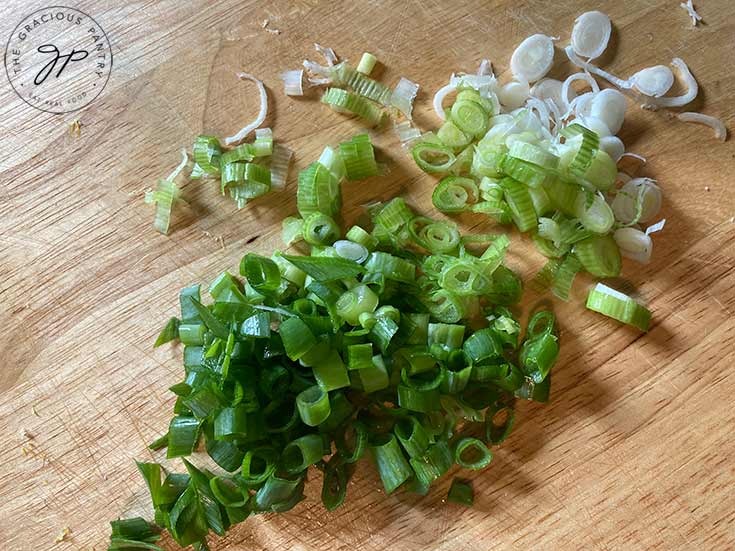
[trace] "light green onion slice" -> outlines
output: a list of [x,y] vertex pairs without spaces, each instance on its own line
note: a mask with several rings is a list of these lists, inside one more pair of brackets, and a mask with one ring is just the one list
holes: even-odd
[[377,105],[369,100],[351,92],[337,88],[329,88],[322,97],[322,102],[328,105],[334,110],[341,113],[354,115],[364,120],[373,127],[382,121],[383,115],[383,110]]
[[613,226],[615,221],[612,209],[601,194],[591,194],[591,192],[578,193],[574,207],[575,215],[586,228],[593,233],[604,234],[608,233]]
[[590,292],[587,299],[586,306],[589,309],[595,311],[629,325],[631,325],[643,331],[648,331],[651,317],[651,312],[646,308],[630,297],[599,282]]
[[462,93],[460,93],[457,98],[450,111],[450,119],[464,132],[477,138],[483,136],[488,129],[489,121],[488,113],[480,104],[462,97]]
[[338,215],[341,205],[341,199],[338,181],[327,168],[317,162],[311,164],[308,168],[299,173],[297,196],[297,207],[300,214],[304,217],[315,212],[320,212],[329,216],[334,217]]
[[219,142],[216,137],[201,135],[196,138],[193,147],[193,155],[195,163],[205,174],[212,175],[218,174],[220,170],[220,157],[222,153],[221,147]]
[[514,221],[519,231],[524,232],[531,230],[537,226],[537,218],[533,203],[527,189],[523,184],[511,178],[507,177],[501,180],[500,183],[504,191],[504,195],[510,209]]
[[362,313],[375,311],[378,305],[379,297],[366,284],[360,284],[341,295],[336,304],[336,311],[339,316],[349,324],[355,326],[359,325],[359,318]]
[[558,166],[559,158],[555,155],[547,151],[536,145],[519,141],[514,141],[509,148],[508,156],[514,158],[533,164],[545,169],[554,169]]
[[326,420],[331,411],[329,396],[327,392],[319,386],[315,385],[304,390],[296,397],[296,403],[300,417],[303,423],[309,426],[316,426]]
[[390,105],[391,90],[379,82],[356,70],[346,63],[341,63],[333,68],[332,73],[333,82],[338,86],[342,86],[352,89],[356,95],[373,101],[385,106]]
[[454,213],[461,212],[468,209],[470,205],[476,203],[479,198],[479,191],[477,186],[471,178],[467,178],[454,176],[445,176],[438,184],[432,194],[432,201],[437,210],[446,213]]
[[569,294],[575,277],[578,272],[582,270],[582,265],[574,254],[569,254],[561,263],[554,276],[552,288],[552,293],[560,299],[565,301],[569,300]]
[[378,169],[374,154],[374,149],[367,133],[354,136],[350,141],[340,143],[339,147],[340,155],[344,165],[347,179],[351,181],[361,180],[378,174]]
[[325,147],[318,161],[323,166],[328,170],[337,181],[341,181],[345,177],[346,173],[345,163],[341,154],[330,146],[325,146]]
[[456,157],[452,149],[440,143],[419,141],[412,148],[412,155],[414,160],[421,170],[428,173],[439,173],[448,172],[456,160]]
[[305,218],[302,231],[304,240],[311,245],[332,245],[340,236],[340,229],[336,222],[330,217],[320,212],[314,212]]
[[359,63],[356,70],[364,75],[369,76],[375,66],[377,62],[377,58],[372,54],[368,52],[364,52],[362,55]]
[[304,219],[293,217],[287,217],[282,222],[282,240],[285,245],[289,246],[303,239]]
[[362,263],[367,259],[369,254],[368,250],[364,245],[348,240],[340,240],[333,243],[333,245],[338,256],[358,263]]
[[611,235],[601,236],[590,237],[575,244],[573,250],[576,256],[586,271],[598,277],[608,278],[609,277],[616,277],[620,274],[621,264],[622,263],[620,251],[612,236]]

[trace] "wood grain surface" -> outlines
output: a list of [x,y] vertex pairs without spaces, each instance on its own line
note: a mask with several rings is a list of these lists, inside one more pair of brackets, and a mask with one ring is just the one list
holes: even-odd
[[[735,4],[730,0],[701,0],[696,4],[706,23],[694,28],[677,0],[633,0],[618,2],[516,0],[480,1],[317,2],[68,0],[101,23],[110,38],[115,58],[110,81],[102,95],[81,112],[57,116],[32,109],[15,95],[4,76],[0,89],[0,544],[1,550],[103,550],[109,532],[108,521],[118,516],[150,513],[148,495],[132,461],[162,458],[145,446],[165,429],[174,396],[165,389],[180,379],[180,348],[151,348],[162,322],[177,311],[177,289],[194,282],[208,283],[221,269],[234,268],[245,251],[269,252],[280,247],[280,219],[294,212],[295,169],[288,190],[266,196],[239,212],[209,184],[191,182],[183,189],[189,205],[179,208],[169,237],[152,230],[153,210],[142,202],[143,191],[179,163],[179,148],[202,132],[228,136],[257,112],[254,87],[235,80],[233,70],[248,70],[268,85],[271,109],[267,121],[279,139],[297,152],[295,170],[305,167],[324,147],[354,134],[361,125],[328,110],[311,97],[285,98],[278,73],[298,66],[317,40],[355,62],[366,48],[383,61],[382,80],[392,86],[401,74],[421,84],[416,121],[425,130],[436,125],[429,98],[453,71],[473,71],[485,56],[506,79],[509,55],[522,38],[539,31],[567,41],[576,14],[598,7],[610,14],[615,28],[605,67],[622,76],[678,56],[688,62],[702,89],[690,108],[720,117],[735,130]],[[735,407],[735,204],[733,188],[735,145],[715,141],[710,130],[631,106],[621,136],[630,149],[649,158],[643,174],[657,178],[665,193],[666,229],[655,237],[653,261],[645,267],[625,261],[621,287],[639,295],[654,310],[653,328],[645,335],[583,309],[590,278],[579,278],[569,303],[552,302],[562,323],[562,349],[549,405],[521,404],[515,431],[487,471],[473,475],[477,504],[470,511],[444,502],[450,476],[424,498],[399,493],[386,498],[367,463],[349,487],[347,506],[329,515],[319,503],[320,476],[307,486],[308,499],[290,513],[253,518],[212,544],[212,550],[316,550],[660,549],[733,549],[735,545]],[[419,209],[430,213],[432,178],[419,173],[399,147],[391,130],[372,131],[386,175],[344,188],[346,220],[358,218],[361,204],[403,193]],[[45,5],[35,0],[5,0],[0,6],[0,38],[4,42],[23,15]],[[515,232],[509,263],[529,278],[544,260]],[[476,215],[460,219],[464,228],[488,229]],[[70,138],[68,124],[78,117],[82,135]],[[525,309],[545,299],[528,291]],[[558,51],[556,75],[570,70]],[[72,530],[64,542],[53,542],[64,526]]]

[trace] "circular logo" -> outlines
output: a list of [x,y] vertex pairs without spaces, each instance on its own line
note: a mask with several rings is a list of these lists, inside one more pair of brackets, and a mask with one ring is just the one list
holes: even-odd
[[36,11],[25,18],[17,25],[9,39],[4,58],[6,72],[13,88],[20,98],[32,107],[51,113],[66,113],[83,108],[100,95],[109,79],[113,61],[110,43],[104,31],[92,17],[76,9],[62,6],[53,6]]

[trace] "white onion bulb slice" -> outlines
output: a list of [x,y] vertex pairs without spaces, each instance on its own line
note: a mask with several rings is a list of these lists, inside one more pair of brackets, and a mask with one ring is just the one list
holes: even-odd
[[528,82],[534,82],[539,80],[547,74],[553,65],[554,51],[553,41],[551,37],[541,34],[535,34],[525,39],[516,49],[512,55],[510,65],[512,73],[519,80],[523,79]]
[[590,11],[579,16],[575,21],[571,37],[571,45],[575,52],[580,56],[592,59],[599,57],[603,53],[607,46],[610,38],[612,29],[609,17],[605,14],[599,11]]
[[673,73],[669,67],[662,65],[657,65],[637,72],[629,79],[635,89],[647,96],[660,97],[667,93],[671,88],[674,82],[674,77]]

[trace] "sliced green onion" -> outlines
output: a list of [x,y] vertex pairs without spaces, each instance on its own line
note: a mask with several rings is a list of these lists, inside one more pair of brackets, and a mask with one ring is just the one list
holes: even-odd
[[388,279],[399,281],[405,283],[411,283],[415,280],[416,268],[413,264],[406,260],[383,252],[372,252],[365,264],[365,269],[370,273],[381,273]]
[[360,263],[364,262],[368,258],[369,252],[366,247],[358,243],[348,240],[340,240],[333,243],[333,245],[338,256]]
[[284,447],[281,459],[282,465],[285,471],[292,475],[305,471],[308,467],[321,459],[323,455],[323,447],[321,435],[313,434],[309,434],[291,441]]
[[154,344],[154,348],[171,341],[177,339],[179,336],[179,332],[180,322],[178,318],[172,316],[166,324],[158,336]]
[[318,384],[327,391],[331,391],[340,388],[346,387],[350,385],[350,380],[345,366],[337,350],[331,350],[327,358],[317,365],[312,366],[312,371]]
[[359,317],[362,313],[369,312],[373,312],[377,307],[379,298],[367,285],[361,284],[346,292],[340,297],[336,304],[336,314],[351,325],[355,326],[359,325]]
[[506,156],[500,165],[504,173],[515,180],[531,188],[536,188],[540,187],[547,182],[550,176],[546,169],[540,167],[522,160],[510,156]]
[[[485,437],[488,442],[494,445],[500,444],[507,438],[511,431],[514,423],[514,411],[513,406],[499,403],[488,408],[485,415]],[[503,422],[497,422],[498,418]]]
[[364,52],[362,55],[359,63],[356,70],[364,75],[369,76],[375,66],[377,62],[377,58],[372,54],[368,52]]
[[190,455],[193,451],[199,439],[200,427],[200,421],[193,417],[179,416],[175,416],[170,423],[168,433],[168,437],[167,458],[186,456]]
[[582,270],[581,264],[575,255],[570,254],[560,264],[554,275],[552,290],[553,294],[562,300],[569,301],[569,294],[576,274]]
[[337,88],[329,88],[322,97],[321,101],[326,104],[339,113],[355,115],[364,120],[373,127],[382,121],[383,115],[383,110],[377,105],[369,100],[351,92]]
[[303,479],[300,477],[292,479],[282,478],[272,473],[254,496],[254,503],[257,509],[263,511],[272,510],[273,507],[289,501],[294,495],[299,493],[299,488],[303,486]]
[[485,134],[488,129],[489,118],[487,113],[480,104],[468,100],[457,98],[451,109],[450,114],[451,120],[463,131],[475,137],[479,137]]
[[[335,445],[340,458],[346,463],[353,463],[359,460],[363,455],[367,447],[369,433],[363,423],[358,421],[344,426],[335,434]],[[351,445],[348,442],[348,438],[353,441]]]
[[327,282],[349,278],[357,276],[365,270],[360,264],[353,261],[342,258],[328,257],[309,257],[282,255],[283,258],[315,280],[321,282]]
[[330,245],[340,237],[340,228],[332,218],[320,212],[316,212],[309,215],[304,221],[303,230],[303,237],[306,242],[312,245]]
[[546,169],[553,169],[557,167],[559,159],[557,156],[547,151],[536,145],[520,141],[515,141],[510,146],[508,152],[508,157],[516,158],[521,160]]
[[220,144],[216,137],[201,135],[196,138],[193,147],[193,155],[196,165],[205,173],[209,175],[215,175],[220,173],[220,157],[222,153]]
[[282,222],[282,240],[285,245],[289,246],[303,239],[304,219],[292,217],[287,217]]
[[439,173],[448,172],[454,163],[456,159],[455,155],[452,149],[440,143],[433,142],[419,141],[412,148],[412,155],[414,160],[421,170],[428,173]]
[[398,420],[393,429],[396,436],[409,457],[416,457],[424,454],[429,445],[429,436],[425,429],[417,419],[413,416],[406,416]]
[[454,459],[457,464],[464,468],[475,470],[480,470],[486,467],[493,459],[493,455],[483,442],[475,438],[466,437],[461,439],[456,443],[454,451]]
[[373,355],[372,344],[368,343],[361,344],[354,344],[347,346],[347,362],[349,370],[355,370],[368,369],[373,367],[372,359]]
[[281,283],[281,274],[277,264],[271,259],[251,253],[248,253],[242,258],[240,266],[240,274],[245,277],[250,285],[258,292],[262,294],[268,294],[277,290]]
[[155,191],[146,192],[145,199],[145,203],[154,203],[156,206],[156,212],[154,222],[154,228],[161,233],[167,234],[169,229],[171,213],[173,205],[180,193],[178,186],[171,180],[164,180],[162,179],[157,181],[157,187]]
[[242,463],[240,475],[247,484],[252,485],[258,485],[264,482],[274,473],[277,466],[278,453],[274,448],[267,446],[260,446],[249,449],[245,454]]
[[467,146],[471,143],[473,137],[470,133],[465,133],[460,127],[451,120],[447,120],[442,125],[437,132],[437,139],[444,145],[453,149],[463,148]]
[[502,186],[506,200],[511,211],[511,214],[516,225],[521,232],[529,231],[537,226],[537,216],[527,189],[524,185],[517,181],[506,177],[501,180],[500,185]]
[[431,390],[423,391],[404,385],[397,386],[398,401],[398,405],[403,408],[414,411],[426,413],[440,409],[439,394],[438,390]]
[[415,216],[413,212],[403,199],[398,197],[381,206],[374,217],[375,224],[386,228],[388,231],[393,232],[401,228],[412,220]]
[[326,391],[320,387],[315,385],[301,392],[296,398],[296,404],[301,418],[305,425],[316,426],[327,419],[331,411],[329,397]]
[[413,472],[410,465],[405,458],[394,435],[392,434],[380,434],[375,436],[370,445],[370,451],[387,494],[391,493],[412,476]]
[[585,193],[578,193],[574,207],[575,215],[589,232],[600,234],[605,234],[609,232],[615,221],[612,209],[601,194],[596,194],[590,197]]
[[334,456],[327,464],[325,469],[321,496],[322,502],[328,511],[333,511],[343,504],[346,496],[347,488],[347,484],[349,477],[348,466],[342,462],[338,456]]
[[307,324],[298,317],[291,317],[281,322],[278,331],[281,337],[287,356],[292,360],[297,360],[309,351],[316,343],[316,339]]
[[586,271],[597,277],[617,277],[620,273],[622,260],[621,259],[620,251],[612,236],[600,236],[590,237],[576,243],[573,250],[576,256]]
[[369,367],[364,367],[356,371],[363,391],[368,394],[387,388],[390,384],[390,380],[387,368],[381,355],[376,355],[372,357],[372,365]]
[[297,208],[303,218],[315,212],[320,212],[329,216],[334,217],[338,215],[341,204],[339,182],[326,167],[316,161],[299,173],[297,193]]
[[447,213],[453,213],[465,211],[472,204],[476,203],[479,198],[479,191],[473,179],[453,176],[447,176],[442,179],[435,189],[432,195],[432,201],[437,210]]
[[424,484],[430,484],[448,471],[452,465],[452,454],[446,441],[441,440],[429,446],[423,455],[410,458],[410,464],[418,481]]
[[352,89],[357,95],[368,99],[383,105],[389,105],[391,93],[390,89],[377,81],[368,77],[366,74],[356,70],[346,63],[341,63],[334,67],[332,73],[332,77],[336,85],[346,87]]
[[378,244],[377,240],[360,226],[352,226],[345,235],[346,239],[357,244],[361,245],[371,252],[376,248]]
[[450,487],[447,497],[448,501],[469,507],[473,506],[474,499],[473,490],[470,482],[459,478],[454,478]]
[[367,133],[354,136],[350,141],[340,143],[339,148],[340,152],[340,156],[344,164],[347,179],[351,181],[361,180],[378,174],[378,169],[374,154],[374,149]]
[[646,308],[630,297],[605,285],[598,283],[589,293],[586,304],[587,308],[617,320],[623,323],[634,326],[642,331],[648,331],[651,317],[651,312]]

